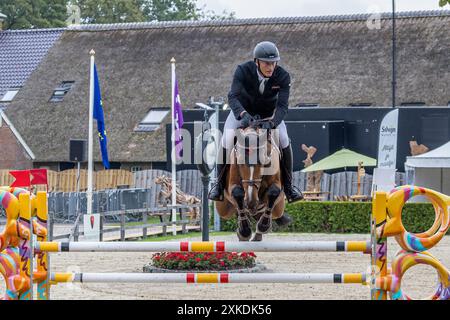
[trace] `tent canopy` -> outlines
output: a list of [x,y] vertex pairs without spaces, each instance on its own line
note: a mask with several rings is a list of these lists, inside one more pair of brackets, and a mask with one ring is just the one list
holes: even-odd
[[406,161],[405,166],[413,167],[428,168],[450,168],[450,141],[440,147],[423,154],[415,156],[408,156]]
[[357,167],[361,161],[363,166],[376,166],[377,160],[373,158],[366,156],[344,148],[304,169],[300,172],[307,172],[327,170],[346,167]]

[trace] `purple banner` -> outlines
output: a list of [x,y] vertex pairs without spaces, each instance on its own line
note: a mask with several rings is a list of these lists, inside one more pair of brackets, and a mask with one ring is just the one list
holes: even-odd
[[177,160],[182,158],[183,146],[183,142],[181,134],[181,127],[183,126],[184,120],[183,121],[182,107],[179,94],[178,83],[177,79],[175,80],[174,101],[174,115],[173,115],[175,130],[175,147]]

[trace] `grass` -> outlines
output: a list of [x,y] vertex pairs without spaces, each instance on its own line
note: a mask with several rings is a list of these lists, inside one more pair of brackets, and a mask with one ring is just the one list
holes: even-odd
[[[188,232],[190,233],[182,234],[177,234],[175,237],[174,235],[158,236],[149,237],[145,239],[141,240],[142,241],[146,242],[163,241],[171,240],[188,238],[201,237],[203,233],[199,232]],[[210,232],[209,235],[212,236],[225,236],[235,234],[234,232]]]

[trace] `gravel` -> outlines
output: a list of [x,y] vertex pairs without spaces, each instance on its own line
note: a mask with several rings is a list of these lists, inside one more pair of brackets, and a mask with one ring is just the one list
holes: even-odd
[[[74,300],[115,300],[166,299],[177,300],[190,299],[227,300],[236,299],[249,300],[253,299],[264,300],[282,299],[287,300],[307,299],[326,300],[365,300],[370,298],[370,290],[368,286],[353,284],[193,284],[162,284],[88,283],[84,284],[74,283],[52,285],[51,299]],[[367,271],[371,262],[369,256],[361,253],[332,253],[309,252],[307,253],[257,253],[257,262],[263,264],[268,269],[263,272],[332,273],[355,273]],[[74,252],[70,253],[51,253],[51,272],[142,272],[143,266],[149,263],[152,253],[85,253]],[[431,267],[420,265],[410,269],[405,275],[402,287],[406,293],[414,297],[422,298],[433,293],[437,282],[436,273]],[[277,233],[266,236],[264,241],[313,240],[370,240],[368,235],[344,234],[315,234]],[[430,251],[446,266],[450,266],[450,237],[446,236],[438,245]],[[390,262],[399,248],[394,239],[388,239],[388,257]],[[210,241],[237,241],[235,234],[226,236],[210,237]],[[202,238],[186,238],[175,241],[198,241]]]

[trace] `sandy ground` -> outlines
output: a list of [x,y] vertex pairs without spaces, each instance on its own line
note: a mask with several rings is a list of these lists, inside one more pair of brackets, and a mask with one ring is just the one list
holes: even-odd
[[[52,287],[51,299],[88,300],[104,299],[109,300],[132,299],[199,299],[223,300],[238,299],[248,300],[253,299],[269,300],[276,299],[350,299],[354,300],[366,299],[370,297],[369,287],[355,284],[205,284],[112,284],[91,283],[87,284],[60,284]],[[370,263],[369,256],[358,253],[257,253],[257,261],[263,264],[269,269],[265,272],[291,272],[306,273],[310,272],[319,273],[363,272],[367,270]],[[141,272],[144,265],[149,263],[152,253],[78,253],[52,253],[51,266],[52,272]],[[430,267],[419,265],[409,270],[403,280],[403,286],[404,291],[414,297],[421,298],[433,293],[437,282],[436,272]],[[368,235],[320,234],[289,234],[272,234],[266,237],[267,241],[300,240],[369,240]],[[438,258],[445,266],[450,267],[450,237],[446,236],[435,249],[429,251]],[[399,247],[392,238],[389,242],[388,252],[390,261]],[[236,235],[231,236],[211,237],[212,241],[222,240],[229,241],[236,241]],[[188,241],[200,240],[200,238],[189,238]]]

